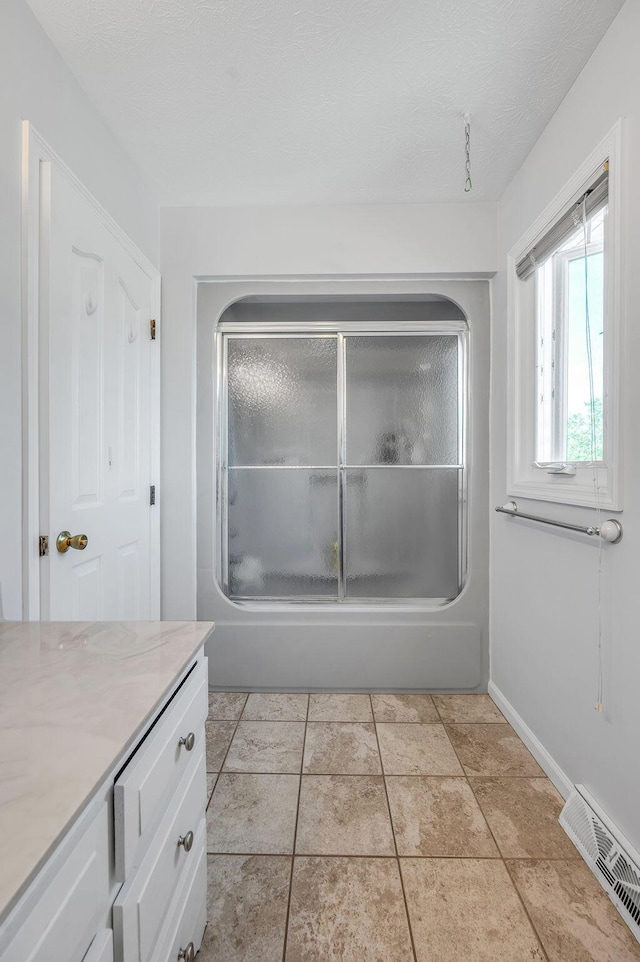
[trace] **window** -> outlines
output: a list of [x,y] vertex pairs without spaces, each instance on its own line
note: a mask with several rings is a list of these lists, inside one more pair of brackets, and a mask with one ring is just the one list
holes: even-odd
[[509,284],[511,365],[509,418],[508,493],[558,502],[620,507],[618,459],[619,322],[618,303],[619,288],[617,203],[620,128],[619,124],[509,255]]
[[606,206],[574,231],[536,270],[537,356],[537,376],[536,461],[545,465],[557,463],[604,461],[604,246]]
[[220,584],[227,597],[240,602],[382,603],[416,601],[443,604],[458,596],[465,578],[466,485],[464,423],[466,396],[466,323],[444,322],[429,329],[384,332],[345,325],[333,332],[299,330],[218,334],[223,367],[219,466]]

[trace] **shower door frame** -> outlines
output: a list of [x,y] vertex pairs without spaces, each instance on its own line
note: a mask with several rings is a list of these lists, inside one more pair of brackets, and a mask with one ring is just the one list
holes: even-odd
[[[416,322],[360,322],[356,321],[300,323],[292,322],[256,324],[249,329],[246,323],[230,321],[219,324],[214,334],[216,370],[216,407],[214,448],[216,487],[216,581],[227,602],[235,606],[255,609],[284,610],[297,606],[341,609],[409,607],[427,609],[448,607],[459,599],[467,583],[468,567],[468,500],[469,472],[468,456],[469,386],[469,328],[466,320]],[[337,472],[338,597],[306,596],[279,596],[275,598],[256,596],[231,597],[229,593],[228,518],[227,510],[229,429],[228,392],[228,339],[316,338],[325,336],[337,340],[337,465],[281,466],[286,470],[321,468]],[[348,468],[381,469],[390,467],[400,470],[452,469],[458,472],[458,590],[453,598],[347,597],[345,591],[346,543],[345,487]],[[448,465],[348,465],[346,461],[346,341],[349,337],[448,336],[457,336],[457,381],[458,463]],[[265,466],[257,470],[277,470],[280,466]]]

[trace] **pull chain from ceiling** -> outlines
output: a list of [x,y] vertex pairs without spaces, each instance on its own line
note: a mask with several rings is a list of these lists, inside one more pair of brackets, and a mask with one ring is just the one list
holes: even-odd
[[465,163],[466,177],[464,189],[468,194],[472,189],[471,171],[470,148],[470,115],[465,113],[464,120],[465,142]]

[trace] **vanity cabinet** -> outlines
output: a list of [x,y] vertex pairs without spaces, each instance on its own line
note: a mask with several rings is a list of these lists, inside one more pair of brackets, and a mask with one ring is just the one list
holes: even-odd
[[110,962],[113,958],[113,931],[110,929],[101,929],[96,935],[90,946],[88,951],[82,962]]
[[206,922],[206,794],[205,723],[208,707],[207,661],[201,648],[134,739],[41,868],[8,917],[0,924],[0,962],[177,962],[191,959],[199,949]]
[[[156,947],[165,918],[176,913],[184,886],[191,890],[198,871],[198,864],[205,851],[206,770],[204,725],[208,709],[208,680],[206,658],[195,668],[157,726],[116,780],[114,790],[116,875],[123,884],[113,906],[115,962],[149,962]],[[206,883],[191,894],[203,911],[197,913],[187,941],[199,947],[204,929]]]
[[[48,876],[45,887],[39,894],[2,955],[2,962],[80,962],[93,959],[91,948],[98,931],[108,914],[110,890],[109,851],[109,807],[106,799],[102,799],[98,813],[87,822],[83,819],[61,858],[56,854],[44,871]],[[106,949],[106,962],[112,962],[113,950]]]

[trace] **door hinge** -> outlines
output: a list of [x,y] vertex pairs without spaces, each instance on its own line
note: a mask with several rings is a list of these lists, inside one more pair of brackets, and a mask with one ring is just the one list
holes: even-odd
[[156,320],[151,318],[150,323],[150,339],[152,340],[156,340]]
[[39,557],[44,557],[49,555],[49,538],[45,535],[41,535],[38,542],[39,550]]
[[152,506],[156,504],[156,485],[150,485],[149,498],[149,504]]

